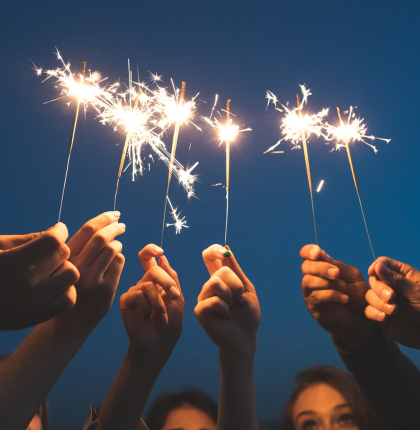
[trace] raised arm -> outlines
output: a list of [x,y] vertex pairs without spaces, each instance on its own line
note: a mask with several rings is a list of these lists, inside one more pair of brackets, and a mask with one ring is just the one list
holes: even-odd
[[[149,244],[139,254],[140,263],[146,273],[140,281],[120,298],[120,308],[126,331],[130,341],[129,347],[121,367],[98,413],[101,430],[113,430],[117,429],[136,430],[150,393],[157,378],[170,356],[181,334],[183,321],[184,305],[184,300],[177,274],[170,266],[167,258],[162,255],[164,251],[155,245]],[[155,258],[159,258],[158,264]]]
[[217,428],[221,430],[258,430],[254,390],[254,357],[257,345],[257,332],[261,315],[255,288],[245,275],[238,264],[229,247],[223,247],[219,245],[212,245],[203,252],[203,258],[210,274],[210,278],[203,287],[198,299],[198,303],[195,309],[195,315],[209,337],[219,347],[219,353],[221,374],[219,408]]
[[68,245],[71,251],[70,259],[80,272],[80,278],[77,283],[78,273],[74,272],[75,294],[73,299],[76,303],[73,308],[36,327],[18,348],[0,367],[0,421],[2,428],[21,430],[27,427],[41,404],[56,381],[95,327],[106,313],[111,305],[124,263],[124,258],[120,253],[122,245],[113,238],[124,232],[124,227],[117,223],[118,218],[111,213],[105,213],[85,224],[71,240]]

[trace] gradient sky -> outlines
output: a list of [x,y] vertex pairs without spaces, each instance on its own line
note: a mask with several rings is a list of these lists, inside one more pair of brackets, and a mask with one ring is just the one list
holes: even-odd
[[[256,362],[256,398],[260,420],[278,420],[295,372],[320,363],[343,367],[328,336],[308,314],[301,295],[300,247],[315,240],[303,151],[282,143],[283,154],[262,154],[279,139],[279,113],[272,108],[266,111],[265,90],[272,90],[281,101],[294,103],[299,84],[306,83],[313,93],[308,102],[312,111],[331,107],[330,122],[336,121],[335,106],[355,105],[366,120],[369,134],[393,139],[389,144],[377,140],[378,154],[364,144],[353,145],[352,154],[373,246],[377,256],[385,255],[419,267],[419,133],[418,129],[420,5],[418,1],[238,1],[86,1],[64,2],[8,2],[2,7],[0,76],[2,132],[0,171],[2,234],[13,234],[44,230],[57,221],[74,110],[62,101],[43,105],[58,95],[51,80],[44,83],[32,73],[30,59],[44,68],[59,67],[53,52],[56,46],[79,72],[84,59],[89,70],[98,70],[112,82],[127,79],[127,58],[146,80],[149,71],[164,75],[165,82],[187,80],[187,98],[200,92],[199,112],[208,115],[216,92],[224,103],[228,97],[237,123],[253,129],[232,145],[228,243],[258,292],[262,313]],[[190,228],[175,236],[173,228],[166,229],[163,247],[172,266],[177,270],[186,299],[185,322],[182,336],[153,390],[151,399],[168,390],[197,387],[218,398],[219,375],[217,349],[206,336],[193,315],[197,295],[208,277],[200,252],[212,243],[224,243],[225,189],[211,185],[225,181],[225,154],[208,127],[201,133],[189,126],[181,129],[177,159],[186,165],[201,161],[195,172],[201,175],[195,191],[199,199],[189,200],[173,180],[170,196],[187,218]],[[167,177],[165,166],[157,160],[149,171],[132,183],[128,171],[121,179],[117,206],[128,229],[121,239],[126,262],[113,307],[87,341],[50,393],[52,429],[81,428],[90,403],[97,407],[105,396],[125,355],[128,342],[119,311],[118,297],[143,276],[136,254],[146,243],[159,243]],[[314,188],[324,178],[323,191],[314,195],[319,243],[330,255],[359,268],[365,275],[372,259],[345,151],[335,152],[320,139],[309,142],[309,154]],[[80,115],[70,166],[62,216],[72,236],[86,220],[112,208],[116,179],[124,137],[99,124],[91,110],[85,119]],[[29,331],[0,333],[1,352],[13,352]],[[403,348],[407,355],[420,366],[420,352]]]

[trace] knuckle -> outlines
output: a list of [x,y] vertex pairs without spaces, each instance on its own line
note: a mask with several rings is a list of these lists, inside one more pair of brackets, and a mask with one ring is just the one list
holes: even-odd
[[151,267],[148,271],[148,273],[152,276],[158,276],[160,274],[161,268],[158,266],[155,266]]
[[53,233],[47,232],[49,233],[45,233],[44,238],[45,245],[47,246],[54,251],[55,251],[59,250],[62,244],[62,241]]
[[93,237],[92,239],[95,246],[100,247],[104,247],[108,244],[108,240],[107,240],[102,232],[100,233],[96,233]]
[[226,266],[225,266],[221,268],[220,268],[218,272],[220,275],[225,276],[229,275],[232,272],[230,268]]
[[91,221],[90,221],[86,223],[85,223],[81,229],[81,231],[84,235],[89,236],[91,236],[95,234],[96,230],[95,224]]

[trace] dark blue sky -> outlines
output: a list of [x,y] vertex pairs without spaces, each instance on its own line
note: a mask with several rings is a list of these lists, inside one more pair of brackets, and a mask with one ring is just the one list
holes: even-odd
[[[261,155],[279,139],[279,112],[266,108],[265,91],[272,90],[280,100],[294,102],[299,83],[306,83],[314,94],[308,99],[312,111],[331,107],[330,121],[335,121],[335,106],[356,105],[373,135],[392,139],[390,145],[377,140],[378,154],[361,143],[351,149],[375,254],[386,255],[420,268],[418,215],[419,171],[418,125],[420,4],[416,1],[229,1],[124,1],[116,2],[91,0],[82,2],[8,2],[3,6],[0,27],[2,43],[0,73],[2,136],[0,171],[2,234],[39,231],[56,223],[74,111],[62,101],[43,105],[58,94],[51,81],[43,84],[32,74],[30,59],[45,68],[59,67],[53,54],[55,46],[80,71],[82,59],[113,82],[127,79],[127,59],[137,66],[143,79],[150,70],[178,83],[187,80],[187,98],[200,91],[200,112],[207,115],[216,92],[223,101],[230,97],[237,122],[253,129],[232,146],[230,210],[228,242],[249,278],[256,286],[262,310],[256,365],[257,410],[261,419],[277,420],[296,372],[315,364],[341,365],[329,337],[308,314],[301,295],[300,247],[315,240],[303,150],[291,151],[288,143],[282,144],[285,154]],[[218,353],[192,314],[198,293],[208,277],[200,252],[209,245],[223,242],[225,213],[224,189],[210,185],[224,181],[225,155],[208,128],[202,134],[184,126],[180,132],[178,159],[185,164],[201,161],[195,171],[201,175],[195,191],[200,200],[189,201],[174,182],[170,195],[186,216],[190,227],[177,236],[172,229],[166,229],[163,248],[171,264],[178,272],[186,299],[185,325],[181,339],[152,392],[152,398],[166,391],[198,386],[218,399]],[[117,206],[128,229],[122,239],[126,263],[114,305],[50,393],[52,429],[62,430],[81,427],[89,405],[99,406],[118,370],[128,345],[118,306],[118,298],[143,275],[136,253],[149,242],[159,243],[167,176],[163,163],[155,162],[150,171],[133,183],[127,172],[121,179]],[[324,178],[324,188],[314,199],[320,245],[332,256],[367,271],[372,259],[345,151],[331,153],[322,140],[312,140],[308,146],[314,187]],[[88,112],[86,121],[80,116],[71,160],[62,218],[72,235],[87,220],[112,207],[123,137],[95,121],[93,112]],[[26,335],[26,331],[0,334],[1,351],[11,352]],[[403,349],[420,366],[420,352]]]

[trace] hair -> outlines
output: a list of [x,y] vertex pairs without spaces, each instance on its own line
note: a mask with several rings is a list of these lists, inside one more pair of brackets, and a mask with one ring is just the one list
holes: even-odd
[[[41,419],[42,427],[43,430],[48,430],[48,412],[49,410],[47,398],[46,397],[36,413],[36,415],[39,415]],[[0,367],[2,363],[3,364],[10,355],[8,354],[0,354]]]
[[165,394],[157,398],[152,405],[145,421],[150,430],[161,430],[165,423],[170,412],[178,408],[185,406],[190,406],[204,412],[217,424],[218,406],[209,396],[202,392],[194,390],[188,390],[178,394],[170,393]]
[[323,365],[312,367],[295,375],[295,379],[296,387],[292,393],[283,411],[280,428],[282,430],[295,430],[293,419],[293,408],[300,394],[308,388],[321,383],[326,384],[338,391],[348,402],[353,413],[353,417],[357,425],[359,430],[374,430],[381,427],[377,419],[364,398],[362,392],[351,375],[343,371],[333,367]]

